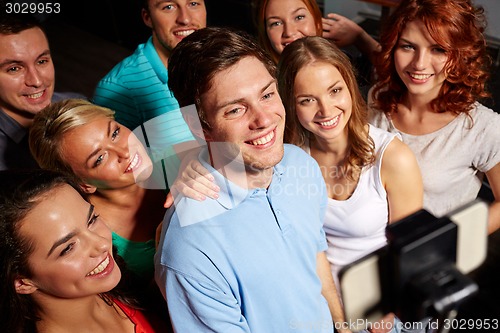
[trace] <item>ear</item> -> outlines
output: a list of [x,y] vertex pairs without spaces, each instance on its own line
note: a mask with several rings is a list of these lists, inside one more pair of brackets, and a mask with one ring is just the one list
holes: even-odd
[[204,129],[203,130],[203,135],[205,139],[206,142],[210,142],[214,140],[212,139],[209,131]]
[[152,21],[151,18],[150,14],[146,9],[142,8],[141,13],[142,18],[145,25],[152,29],[153,29]]
[[35,292],[38,288],[34,283],[32,280],[25,278],[17,278],[19,279],[15,279],[14,284],[16,292],[20,294],[31,294]]
[[95,186],[88,184],[84,183],[80,183],[80,186],[85,193],[91,194],[96,192],[97,188]]
[[191,106],[192,109],[194,109],[194,113],[192,110],[186,111],[183,112],[183,116],[188,126],[193,134],[202,140],[208,142],[212,140],[211,138],[210,131],[207,130],[202,127],[201,122],[194,106]]

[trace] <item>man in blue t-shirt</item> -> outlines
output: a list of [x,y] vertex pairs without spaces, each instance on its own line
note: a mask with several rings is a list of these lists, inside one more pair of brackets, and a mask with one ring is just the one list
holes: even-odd
[[275,64],[256,42],[245,33],[223,28],[205,28],[194,33],[178,45],[171,55],[169,71],[169,85],[183,109],[184,117],[197,138],[206,142],[206,149],[201,150],[197,160],[210,172],[221,187],[218,199],[201,201],[179,196],[166,215],[155,261],[155,278],[167,302],[173,326],[177,332],[333,332],[333,320],[343,321],[342,311],[325,252],[327,247],[323,224],[327,198],[325,184],[317,163],[298,147],[283,144],[285,111],[277,90]]

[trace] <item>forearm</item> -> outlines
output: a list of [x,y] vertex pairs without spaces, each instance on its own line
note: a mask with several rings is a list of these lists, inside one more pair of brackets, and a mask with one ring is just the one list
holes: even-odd
[[500,201],[495,201],[490,205],[488,213],[488,234],[491,234],[500,228]]
[[[332,279],[333,288],[329,288],[327,291],[323,287],[322,295],[327,299],[332,319],[334,323],[345,323],[345,316],[342,305],[340,301],[340,297],[337,292],[334,283]],[[349,327],[346,325],[341,325],[339,324],[335,326],[338,327],[337,331],[343,333],[347,333],[351,331],[347,329],[339,329],[344,326]]]
[[355,46],[372,61],[373,61],[374,55],[375,53],[380,51],[381,47],[379,43],[364,30],[362,28],[358,36],[355,41]]
[[499,163],[491,169],[486,173],[487,178],[492,191],[494,197],[494,201],[490,204],[488,218],[488,233],[490,234],[499,229],[500,227],[500,163]]
[[[345,322],[345,317],[342,304],[334,281],[329,263],[324,252],[322,252],[317,254],[317,272],[322,284],[322,293],[323,297],[327,300],[332,319],[334,323],[341,323]],[[342,329],[338,332],[351,332],[348,330],[342,330]],[[337,327],[342,327],[342,325],[337,325]]]
[[214,285],[209,280],[200,280],[179,273],[169,269],[162,282],[160,273],[156,283],[165,285],[165,292],[169,313],[175,332],[179,333],[204,332],[220,332],[251,333],[250,328],[243,314],[239,304],[230,293],[223,292]]

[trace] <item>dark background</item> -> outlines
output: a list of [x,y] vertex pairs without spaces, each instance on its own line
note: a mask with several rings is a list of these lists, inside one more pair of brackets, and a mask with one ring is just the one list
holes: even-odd
[[[61,13],[44,16],[55,61],[59,64],[56,71],[58,88],[62,90],[75,90],[88,96],[92,94],[93,88],[99,79],[106,74],[109,69],[134,50],[138,44],[145,42],[150,35],[150,30],[143,24],[140,12],[140,0],[93,0],[83,1],[61,0]],[[250,0],[206,0],[207,14],[207,24],[211,26],[231,26],[245,30],[255,35],[256,31],[252,19],[253,8]],[[492,70],[492,77],[489,84],[489,88],[492,93],[492,97],[482,103],[498,111],[500,104],[500,73],[499,69],[500,54],[498,47],[491,45],[489,49],[493,58],[496,62]],[[377,39],[379,21],[369,18],[359,24]],[[74,75],[79,76],[79,82],[74,82]]]
[[[90,98],[98,81],[116,64],[134,51],[138,44],[145,42],[151,34],[150,29],[144,25],[142,20],[139,0],[95,0],[81,1],[61,0],[61,13],[39,16],[45,24],[56,68],[56,90],[61,91],[76,91]],[[206,0],[207,14],[207,24],[211,26],[232,26],[255,34],[250,1],[240,0]]]

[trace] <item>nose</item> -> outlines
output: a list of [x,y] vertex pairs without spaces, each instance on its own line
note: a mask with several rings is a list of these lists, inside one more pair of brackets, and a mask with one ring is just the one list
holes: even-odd
[[320,97],[316,98],[318,108],[317,112],[320,116],[325,117],[327,117],[331,115],[330,109],[331,111],[337,104],[336,99],[334,98],[318,98]]
[[253,131],[254,130],[264,129],[272,125],[273,121],[273,116],[271,112],[267,111],[262,107],[257,107],[252,110],[252,120],[250,123],[250,127]]
[[117,155],[119,160],[122,161],[122,160],[126,161],[130,158],[130,154],[129,150],[128,141],[127,139],[122,139],[114,145],[113,148]]
[[424,50],[420,50],[415,53],[413,61],[413,66],[415,70],[419,70],[420,71],[426,69],[428,58],[428,52]]
[[191,20],[191,16],[188,10],[184,8],[180,7],[178,13],[177,20],[176,20],[178,24],[184,25],[188,25],[189,24]]
[[25,77],[25,83],[27,86],[34,87],[39,87],[42,85],[42,81],[41,76],[37,69],[35,68],[27,68],[26,74]]
[[125,148],[121,147],[116,150],[117,152],[117,154],[120,160],[123,160],[128,161],[130,157],[130,154],[128,148]]
[[89,231],[88,238],[88,242],[90,254],[91,257],[97,257],[102,256],[103,253],[110,252],[111,244],[111,243],[110,239],[104,236],[103,234],[95,232]]
[[284,22],[283,25],[283,37],[290,37],[294,35],[297,31],[297,30],[294,24],[290,22]]

